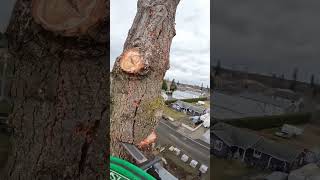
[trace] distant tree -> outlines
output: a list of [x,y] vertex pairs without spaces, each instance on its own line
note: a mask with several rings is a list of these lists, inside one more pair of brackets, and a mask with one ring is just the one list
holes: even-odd
[[180,84],[178,80],[177,85],[178,87]]
[[316,84],[315,83],[315,79],[314,74],[312,74],[310,80],[310,85],[312,89],[312,95],[314,98],[317,94],[318,88]]
[[293,74],[293,80],[296,81],[297,81],[298,73],[298,68],[295,68]]
[[175,82],[175,79],[173,79],[170,85],[170,91],[175,91],[177,88],[177,86]]
[[215,76],[219,76],[221,71],[221,63],[219,59],[217,62],[217,64],[215,68]]
[[311,77],[310,81],[310,85],[313,89],[315,85],[314,82],[314,74],[312,74]]
[[292,81],[290,87],[291,90],[295,90],[296,88],[298,73],[298,68],[295,68],[292,75]]
[[163,80],[162,86],[162,90],[163,90],[167,91],[168,89],[167,83],[166,80]]

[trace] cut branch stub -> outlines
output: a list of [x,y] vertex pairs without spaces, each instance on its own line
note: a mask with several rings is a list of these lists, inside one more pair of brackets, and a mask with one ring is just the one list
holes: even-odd
[[104,18],[106,10],[106,4],[105,0],[32,0],[32,15],[36,22],[40,24],[47,30],[58,33],[65,36],[76,36],[86,34],[90,27],[96,24]]
[[120,63],[120,67],[124,72],[134,74],[141,72],[145,67],[145,62],[143,58],[140,53],[140,50],[137,48],[134,48],[126,50],[122,55],[121,55],[119,63]]

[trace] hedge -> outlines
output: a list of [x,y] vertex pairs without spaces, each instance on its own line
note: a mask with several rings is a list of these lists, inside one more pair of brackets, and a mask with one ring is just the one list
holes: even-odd
[[300,113],[293,113],[281,115],[266,116],[260,117],[250,117],[246,118],[234,119],[223,120],[223,122],[225,122],[234,126],[252,129],[253,130],[258,130],[272,128],[276,127],[280,127],[284,124],[290,124],[294,125],[299,124],[303,124],[309,122],[311,118],[311,113],[307,112],[302,112],[304,113],[298,112]]
[[[185,102],[192,103],[192,102],[205,101],[209,98],[205,97],[202,97],[200,98],[195,98],[183,99],[179,99],[180,100]],[[170,99],[172,100],[169,100],[165,101],[165,105],[166,103],[167,105],[175,102],[179,100],[178,99]]]

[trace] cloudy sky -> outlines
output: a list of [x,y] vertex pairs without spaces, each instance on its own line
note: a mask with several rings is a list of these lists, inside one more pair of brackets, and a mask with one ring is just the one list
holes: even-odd
[[320,0],[221,0],[215,0],[212,11],[214,15],[213,20],[213,25],[211,33],[213,37],[212,44],[214,60],[220,59],[222,65],[239,69],[247,69],[252,72],[257,72],[267,74],[276,73],[280,75],[284,73],[286,77],[291,78],[293,70],[296,66],[299,70],[298,79],[309,81],[311,74],[316,74],[319,83],[320,73],[320,25],[319,21],[320,15]]
[[[173,39],[170,56],[170,68],[166,74],[166,78],[167,78],[186,83],[199,85],[204,84],[204,86],[209,85],[210,81],[210,0],[181,0],[177,10],[176,19],[176,35]],[[110,23],[111,30],[110,34],[111,40],[111,46],[110,61],[112,66],[115,59],[121,54],[127,34],[131,26],[136,13],[137,1],[135,0],[111,0],[111,25]]]
[[0,32],[4,32],[6,29],[7,25],[8,25],[11,14],[11,12],[13,8],[15,1],[16,0],[1,0],[0,5]]

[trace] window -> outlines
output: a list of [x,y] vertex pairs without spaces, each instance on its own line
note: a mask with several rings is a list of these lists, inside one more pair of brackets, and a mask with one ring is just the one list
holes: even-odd
[[223,142],[219,140],[216,140],[214,144],[214,149],[219,150],[217,151],[221,151],[223,146]]
[[261,155],[262,153],[255,150],[254,149],[253,157],[257,158],[261,158]]

